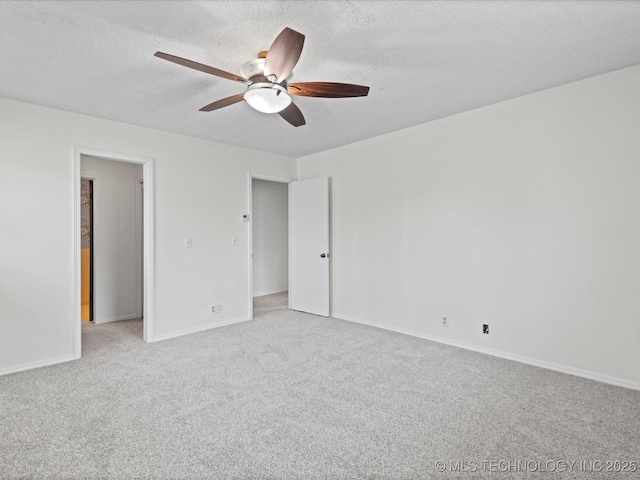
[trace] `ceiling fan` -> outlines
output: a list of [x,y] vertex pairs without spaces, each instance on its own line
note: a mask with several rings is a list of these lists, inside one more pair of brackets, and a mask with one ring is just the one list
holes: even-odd
[[287,83],[291,78],[293,70],[302,52],[305,35],[286,27],[276,38],[268,51],[259,52],[257,59],[246,62],[241,68],[241,76],[183,58],[157,51],[154,56],[200,71],[248,85],[246,92],[238,94],[216,101],[201,108],[200,111],[213,111],[245,100],[253,108],[264,113],[277,113],[293,126],[297,127],[306,124],[304,117],[299,109],[292,101],[290,95],[329,98],[339,98],[368,96],[369,86],[331,82],[315,82]]

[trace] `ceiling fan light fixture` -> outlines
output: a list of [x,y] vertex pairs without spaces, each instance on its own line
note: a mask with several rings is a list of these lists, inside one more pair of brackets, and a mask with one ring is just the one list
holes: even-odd
[[251,84],[244,96],[245,101],[253,108],[258,111],[264,113],[276,113],[282,111],[290,105],[292,100],[286,90],[282,85],[265,82]]
[[254,109],[263,113],[279,113],[282,118],[294,127],[299,127],[306,124],[303,114],[291,99],[290,95],[326,98],[343,98],[367,96],[369,91],[367,86],[334,82],[306,82],[290,83],[294,69],[302,52],[305,36],[287,27],[283,29],[273,42],[269,50],[260,52],[257,58],[244,63],[241,69],[241,76],[184,58],[158,51],[154,55],[159,58],[208,74],[249,85],[245,93],[241,93],[218,100],[202,107],[200,111],[209,112],[238,103],[244,100]]

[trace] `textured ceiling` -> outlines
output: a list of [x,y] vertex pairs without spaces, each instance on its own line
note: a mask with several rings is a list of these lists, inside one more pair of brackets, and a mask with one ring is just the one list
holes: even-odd
[[[13,99],[264,151],[299,157],[540,90],[640,63],[640,2],[574,1],[448,1],[444,2],[358,1],[229,1],[202,2],[170,1],[113,2],[109,1],[0,1],[0,96]],[[295,129],[278,116],[258,113],[243,102],[207,114],[197,109],[215,100],[244,91],[242,84],[205,74],[153,57],[157,49],[238,74],[241,65],[269,47],[276,35],[287,26],[306,35],[305,45],[292,81],[332,81],[370,85],[369,97],[344,99],[293,98],[306,117],[307,125]]]

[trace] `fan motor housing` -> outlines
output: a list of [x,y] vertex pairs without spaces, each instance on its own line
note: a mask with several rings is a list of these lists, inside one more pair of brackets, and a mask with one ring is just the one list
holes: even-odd
[[243,64],[240,70],[241,75],[245,78],[250,79],[256,76],[263,76],[264,70],[265,58],[257,58],[247,62]]
[[[266,57],[266,52],[261,52],[261,54],[265,54],[265,57],[260,57],[249,61],[244,63],[240,69],[240,72],[243,77],[254,82],[260,82],[265,81],[264,73],[264,69]],[[293,77],[293,72],[285,79],[278,83],[285,84]]]

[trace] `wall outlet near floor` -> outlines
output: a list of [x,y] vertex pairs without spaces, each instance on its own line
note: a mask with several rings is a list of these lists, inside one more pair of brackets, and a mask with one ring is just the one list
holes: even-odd
[[482,330],[483,334],[489,334],[489,325],[487,324],[483,324]]
[[447,316],[443,316],[441,320],[441,325],[444,327],[448,327],[449,325],[449,320]]
[[210,313],[213,314],[220,313],[222,310],[222,304],[215,304],[210,306]]

